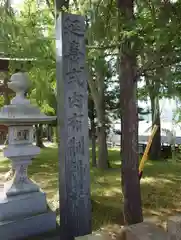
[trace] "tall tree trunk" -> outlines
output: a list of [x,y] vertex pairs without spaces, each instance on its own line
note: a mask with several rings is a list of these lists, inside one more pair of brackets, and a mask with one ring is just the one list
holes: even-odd
[[160,97],[153,95],[155,94],[150,94],[151,105],[152,121],[152,128],[155,123],[158,127],[158,129],[153,139],[152,144],[150,149],[149,158],[152,160],[159,160],[161,156],[161,128],[160,115],[159,98]]
[[95,167],[97,166],[96,153],[96,131],[95,118],[95,114],[94,103],[92,99],[90,99],[89,102],[89,116],[91,124],[91,134],[92,150],[92,166]]
[[8,92],[8,73],[7,76],[4,77],[4,105],[9,105],[10,104],[10,100]]
[[[107,143],[106,129],[105,112],[105,98],[104,100],[105,92],[105,84],[102,75],[101,76],[97,76],[97,78],[98,86],[96,87],[94,82],[91,77],[89,80],[89,85],[91,92],[92,97],[95,105],[97,119],[98,121],[98,160],[97,167],[103,169],[107,169],[109,166],[108,154]],[[99,75],[99,73],[96,74]]]
[[47,140],[51,142],[52,142],[52,125],[48,124],[47,127]]
[[91,134],[92,150],[92,166],[95,167],[97,166],[96,153],[96,132],[95,115],[95,107],[94,102],[90,93],[90,88],[88,88],[89,90],[88,108],[88,115],[90,120],[91,126]]
[[91,135],[92,149],[92,166],[95,167],[97,166],[96,153],[96,130],[95,123],[94,119],[91,119]]
[[104,89],[102,89],[102,92],[100,96],[99,103],[99,115],[98,120],[99,124],[98,131],[98,162],[97,167],[101,169],[105,169],[109,168],[108,154],[107,141],[106,127],[105,114],[105,108],[104,93]]
[[103,169],[107,169],[109,167],[108,158],[108,151],[107,147],[106,134],[105,125],[103,125],[98,128],[98,165],[97,163],[98,168]]
[[53,139],[54,143],[58,143],[59,139],[58,141],[58,126],[54,126],[53,129]]
[[[8,74],[7,72],[5,77],[4,78],[4,82],[3,80],[4,86],[4,94],[3,92],[4,98],[4,105],[8,105],[10,104],[10,100],[9,95],[7,89],[8,91]],[[5,174],[4,179],[6,181],[11,180],[13,177],[15,172],[11,164],[10,170]],[[8,144],[8,132],[6,136],[5,144]]]
[[41,148],[45,147],[44,146],[42,138],[42,124],[38,124],[40,125],[36,125],[36,146],[37,146]]
[[[124,198],[124,215],[126,224],[135,224],[143,221],[142,210],[141,196],[140,187],[140,183],[138,173],[139,158],[138,153],[138,114],[137,109],[136,88],[137,86],[135,81],[136,65],[136,54],[134,49],[134,45],[135,39],[127,35],[121,45],[119,71],[120,79],[119,77],[120,85],[120,96],[121,118],[121,127],[122,135],[121,139],[122,155],[122,166],[121,170],[122,182],[122,187]],[[124,30],[129,32],[135,24],[134,23],[134,0],[118,0],[118,5],[121,12],[122,20],[121,24],[124,24]]]
[[5,7],[6,11],[10,10],[11,6],[11,0],[6,0],[5,3]]

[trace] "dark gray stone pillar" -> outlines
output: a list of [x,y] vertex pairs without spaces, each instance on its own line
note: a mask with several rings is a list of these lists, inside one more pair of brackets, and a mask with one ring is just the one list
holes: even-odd
[[57,65],[57,90],[58,112],[58,122],[59,128],[58,132],[59,138],[59,152],[60,196],[60,223],[62,232],[64,235],[62,239],[66,240],[70,240],[77,236],[82,236],[91,233],[91,212],[90,189],[89,149],[88,124],[88,102],[87,79],[85,56],[85,21],[83,17],[62,12],[57,20],[56,31],[56,43]]

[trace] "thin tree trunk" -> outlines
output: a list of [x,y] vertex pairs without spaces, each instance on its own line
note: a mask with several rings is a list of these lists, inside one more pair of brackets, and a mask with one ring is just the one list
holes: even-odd
[[94,119],[91,119],[91,134],[92,148],[92,166],[95,167],[97,166],[96,153],[96,132],[95,123]]
[[95,167],[97,166],[96,153],[96,133],[95,116],[95,107],[94,102],[90,93],[90,89],[89,87],[89,91],[88,108],[88,114],[91,124],[91,128],[90,132],[91,134],[92,150],[92,166]]
[[43,143],[42,136],[42,124],[38,124],[40,125],[36,125],[36,146],[41,147],[39,148],[44,148],[45,147]]
[[52,127],[49,123],[49,125],[47,125],[47,140],[51,142],[52,142]]
[[98,165],[97,163],[98,168],[103,169],[107,169],[109,167],[108,160],[108,153],[106,137],[106,132],[105,127],[103,124],[102,126],[98,128]]
[[[106,130],[105,111],[105,98],[104,100],[105,94],[105,87],[104,74],[100,71],[99,73],[98,68],[96,73],[97,75],[96,83],[97,81],[97,87],[94,82],[92,76],[89,78],[89,86],[91,93],[93,101],[94,101],[98,123],[99,128],[98,129],[98,160],[97,167],[99,168],[103,168],[105,169],[109,167],[108,152],[107,147]],[[92,70],[92,65],[90,68],[90,73]]]
[[[137,86],[135,81],[136,65],[136,54],[134,50],[134,38],[129,37],[125,38],[121,44],[119,69],[120,94],[121,120],[121,127],[122,135],[121,139],[122,155],[122,166],[121,170],[122,182],[122,189],[124,197],[124,216],[126,224],[135,224],[143,221],[142,208],[140,187],[140,183],[138,173],[139,158],[138,149],[138,116],[137,107],[136,90]],[[132,26],[134,26],[134,0],[118,0],[118,5],[120,9],[122,18],[121,24],[124,24],[125,30],[129,32],[132,30]]]
[[158,127],[158,129],[153,139],[152,144],[150,149],[149,158],[152,160],[160,160],[161,154],[161,130],[160,115],[159,98],[158,96],[150,95],[151,104],[152,120],[152,125],[155,125],[155,123]]
[[97,167],[101,169],[105,169],[109,168],[108,152],[107,143],[106,127],[105,120],[105,109],[104,92],[104,88],[100,97],[99,113],[98,118],[99,123],[98,132],[98,162]]
[[[4,91],[3,96],[4,94],[4,105],[8,105],[10,104],[10,100],[9,95],[7,89],[8,91],[8,72],[7,74],[4,78]],[[11,164],[10,170],[5,174],[4,179],[6,181],[11,180],[13,177],[15,172]],[[8,134],[7,132],[5,144],[7,145],[8,143]],[[9,4],[8,0],[6,3],[8,2],[8,4]]]
[[10,104],[10,100],[8,92],[8,77],[7,75],[4,79],[4,105],[9,105]]
[[98,128],[98,160],[97,167],[100,168],[105,169],[109,167],[108,153],[107,144],[106,128],[105,113],[105,109],[104,92],[104,83],[100,83],[102,84],[101,88],[100,86],[99,95],[96,95],[93,89],[93,85],[92,87],[90,83],[91,94],[95,97],[93,97],[95,105],[97,118],[99,127]]

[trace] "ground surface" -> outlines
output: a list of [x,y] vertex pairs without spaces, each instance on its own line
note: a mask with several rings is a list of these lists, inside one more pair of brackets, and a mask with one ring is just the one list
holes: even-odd
[[[164,222],[167,216],[181,212],[181,162],[174,163],[170,161],[162,161],[158,162],[148,162],[146,165],[141,185],[143,204],[144,217],[151,217],[157,221]],[[105,171],[99,171],[101,170],[91,168],[91,185],[92,197],[94,201],[93,206],[93,230],[96,230],[102,227],[114,224],[123,224],[122,211],[122,201],[120,169],[120,155],[118,150],[114,149],[109,151],[109,155],[112,168]],[[48,200],[51,207],[58,213],[58,163],[57,156],[58,154],[56,146],[53,146],[48,148],[43,149],[41,153],[37,158],[33,160],[33,164],[29,168],[29,174],[41,187],[47,194]],[[0,153],[0,178],[2,178],[9,168],[9,161],[3,159],[2,153]]]

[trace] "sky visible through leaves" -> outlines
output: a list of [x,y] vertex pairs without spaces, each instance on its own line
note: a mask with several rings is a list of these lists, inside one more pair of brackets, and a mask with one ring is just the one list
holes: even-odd
[[[176,108],[176,101],[174,99],[170,100],[166,99],[162,99],[163,100],[160,100],[161,117],[161,121],[166,121],[171,122],[173,118],[174,112]],[[18,8],[18,5],[23,3],[23,0],[11,0],[11,3],[12,7],[17,8]],[[147,104],[146,102],[140,102],[140,106],[144,107],[148,107],[150,106],[150,102],[148,100]],[[148,116],[147,119],[149,121],[151,121],[151,116]],[[171,1],[175,2],[178,0],[173,0]],[[169,109],[168,107],[169,105]]]

